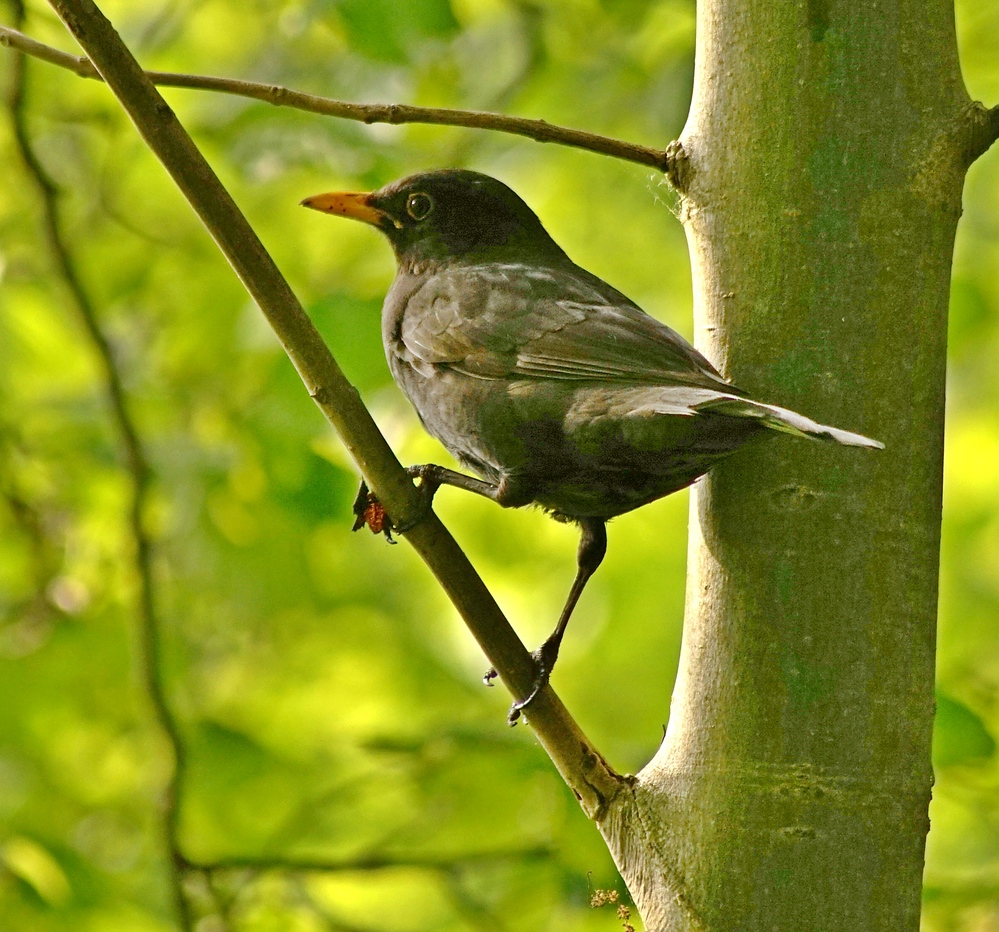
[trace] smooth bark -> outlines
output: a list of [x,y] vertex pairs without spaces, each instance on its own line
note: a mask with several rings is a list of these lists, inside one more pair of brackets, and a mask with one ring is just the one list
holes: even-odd
[[696,488],[692,497],[687,610],[680,668],[666,740],[626,800],[601,825],[650,930],[777,931],[918,930],[922,864],[932,778],[930,757],[942,472],[945,356],[951,254],[964,177],[985,112],[967,97],[958,68],[952,6],[947,0],[778,3],[700,0],[694,105],[672,163],[693,262],[698,343],[735,383],[762,398],[885,442],[882,454],[780,438],[730,460]]

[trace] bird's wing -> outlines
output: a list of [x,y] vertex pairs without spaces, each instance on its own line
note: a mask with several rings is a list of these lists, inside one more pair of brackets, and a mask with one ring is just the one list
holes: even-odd
[[625,381],[651,384],[676,383],[733,391],[712,365],[677,333],[645,313],[615,289],[580,269],[543,269],[512,265],[454,266],[437,272],[411,297],[402,318],[399,336],[414,364],[446,367],[483,379],[549,379],[579,381]]

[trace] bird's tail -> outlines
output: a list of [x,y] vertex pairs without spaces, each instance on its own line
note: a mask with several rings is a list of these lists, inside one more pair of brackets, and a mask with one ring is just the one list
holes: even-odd
[[784,408],[734,396],[724,395],[699,404],[694,408],[699,412],[709,411],[729,416],[756,419],[771,429],[799,436],[808,437],[849,446],[884,449],[884,444],[859,434],[818,423],[796,412]]

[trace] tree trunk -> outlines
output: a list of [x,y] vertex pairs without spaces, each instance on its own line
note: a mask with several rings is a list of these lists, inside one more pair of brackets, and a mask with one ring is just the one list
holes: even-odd
[[629,793],[621,793],[601,826],[649,930],[804,932],[918,929],[922,863],[932,776],[930,759],[942,469],[946,324],[952,244],[981,109],[972,105],[959,74],[952,6],[947,0],[812,0],[796,3],[699,0],[695,100],[673,165],[693,262],[700,347],[734,382],[756,396],[885,442],[884,453],[779,438],[734,457],[697,486],[692,498],[687,605],[683,648],[668,732],[661,748]]

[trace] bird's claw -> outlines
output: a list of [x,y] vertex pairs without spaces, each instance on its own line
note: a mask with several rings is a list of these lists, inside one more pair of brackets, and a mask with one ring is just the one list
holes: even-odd
[[535,678],[532,684],[531,691],[526,697],[516,700],[511,706],[508,713],[507,721],[510,726],[515,726],[523,711],[533,704],[544,688],[548,685],[551,673],[558,655],[558,644],[549,639],[542,646],[532,653],[536,666]]
[[422,501],[415,514],[406,522],[391,522],[391,530],[403,534],[411,530],[423,521],[431,513],[434,497],[441,484],[434,471],[439,468],[431,464],[410,466],[406,468],[407,475],[414,479],[420,480],[416,488]]
[[422,503],[416,514],[405,525],[393,524],[393,529],[400,533],[405,533],[423,521],[431,511],[434,498],[442,482],[433,473],[437,468],[432,463],[407,466],[406,471],[411,478],[420,480],[417,490],[421,495]]

